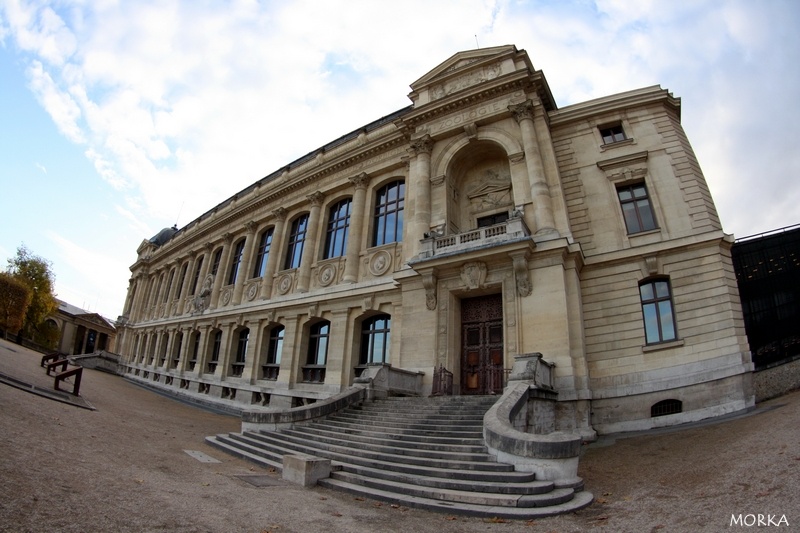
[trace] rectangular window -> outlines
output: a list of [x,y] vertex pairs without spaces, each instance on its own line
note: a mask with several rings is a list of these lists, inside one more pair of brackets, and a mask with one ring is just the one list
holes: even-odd
[[633,234],[657,229],[657,226],[653,209],[644,183],[640,183],[632,185],[619,187],[617,191],[628,234]]
[[610,144],[622,141],[627,139],[625,135],[621,124],[610,126],[598,128],[602,137],[604,144]]
[[671,341],[677,339],[675,318],[673,308],[670,283],[668,279],[658,279],[640,284],[639,289],[647,344],[654,344]]

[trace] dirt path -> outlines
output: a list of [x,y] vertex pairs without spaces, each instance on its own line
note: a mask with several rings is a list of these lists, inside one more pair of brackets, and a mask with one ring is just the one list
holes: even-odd
[[[784,530],[800,530],[800,428],[800,391],[760,405],[756,413],[733,420],[677,431],[600,441],[586,448],[579,472],[598,501],[587,509],[571,515],[525,522],[504,522],[451,516],[393,506],[319,488],[309,490],[284,483],[278,476],[204,445],[204,436],[239,430],[239,419],[206,412],[139,388],[117,377],[94,371],[85,371],[80,392],[97,410],[91,411],[41,397],[0,383],[0,532],[271,532],[275,533],[338,532],[557,532],[730,531],[731,515],[772,515],[775,522],[785,516]],[[0,340],[0,372],[49,384],[38,365],[40,355]],[[204,464],[184,451],[199,451],[221,462]]]

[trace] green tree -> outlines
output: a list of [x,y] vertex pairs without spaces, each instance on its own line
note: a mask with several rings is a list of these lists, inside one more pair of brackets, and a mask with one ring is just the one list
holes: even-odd
[[0,272],[0,328],[3,330],[4,338],[7,338],[9,333],[16,334],[22,327],[25,316],[32,297],[32,292],[26,284],[10,275],[8,272]]
[[23,244],[18,248],[16,257],[8,260],[9,267],[8,271],[10,275],[25,284],[31,290],[31,300],[26,312],[22,328],[23,337],[33,340],[39,340],[45,332],[44,328],[46,319],[57,311],[58,305],[53,292],[55,277],[51,269],[51,263],[44,259],[31,253]]

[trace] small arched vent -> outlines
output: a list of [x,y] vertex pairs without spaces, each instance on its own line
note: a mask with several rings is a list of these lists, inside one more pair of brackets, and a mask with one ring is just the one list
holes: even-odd
[[672,399],[668,399],[655,403],[651,408],[651,417],[663,416],[682,412],[682,403],[680,400]]

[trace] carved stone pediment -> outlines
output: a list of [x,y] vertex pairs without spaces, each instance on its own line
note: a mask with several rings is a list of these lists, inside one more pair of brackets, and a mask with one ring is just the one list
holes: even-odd
[[410,85],[413,90],[411,98],[421,104],[440,99],[516,71],[516,67],[513,60],[514,55],[518,52],[515,47],[509,45],[464,51],[456,54]]

